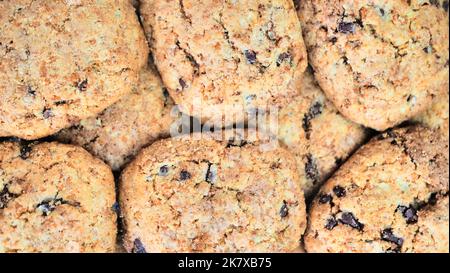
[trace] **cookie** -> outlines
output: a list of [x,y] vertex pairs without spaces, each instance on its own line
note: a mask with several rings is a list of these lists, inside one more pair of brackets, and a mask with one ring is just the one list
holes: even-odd
[[79,147],[55,143],[44,143],[40,144],[12,142],[2,142],[0,146],[0,253],[23,252],[114,252],[116,243],[116,215],[112,208],[115,201],[114,179],[110,168]]
[[28,0],[6,0],[1,2],[0,11],[0,137],[14,136],[26,139],[35,139],[47,136],[78,122],[82,119],[96,115],[131,91],[131,86],[137,82],[140,69],[146,62],[148,55],[148,47],[134,9],[129,0],[96,1],[90,0],[62,1]]
[[442,135],[422,127],[408,127],[388,132],[374,139],[350,158],[324,186],[314,201],[310,210],[308,231],[304,238],[307,252],[449,252],[449,199],[448,195],[449,183],[449,143]]
[[309,60],[314,68],[316,77],[323,90],[343,115],[355,122],[380,131],[393,127],[423,112],[431,106],[432,100],[444,86],[448,86],[449,70],[449,46],[448,1],[388,1],[382,0],[360,1],[341,0],[327,1],[308,0],[300,1],[299,16],[302,23],[305,42],[309,55]]
[[151,68],[141,71],[139,85],[135,87],[131,94],[128,95],[96,117],[84,120],[79,124],[69,129],[64,130],[59,133],[57,137],[61,141],[71,143],[82,146],[96,156],[102,159],[110,165],[114,170],[118,170],[132,159],[143,146],[150,144],[159,138],[168,136],[172,125],[175,121],[174,104],[167,91],[162,85],[159,76]]
[[254,131],[230,130],[223,133],[209,134],[198,133],[182,137],[158,141],[141,152],[122,174],[119,199],[123,216],[125,233],[124,245],[128,252],[290,252],[297,248],[306,225],[306,218],[304,198],[299,183],[294,159],[290,153],[253,135]]
[[300,95],[293,99],[290,104],[283,108],[274,116],[266,114],[260,115],[256,121],[256,126],[264,131],[268,131],[276,135],[281,142],[295,155],[302,187],[306,197],[312,196],[337,167],[345,161],[349,155],[365,141],[369,132],[363,127],[344,118],[326,97],[315,81],[309,69],[303,77]]
[[143,23],[155,61],[164,83],[182,112],[200,119],[206,123],[225,127],[245,120],[257,110],[286,105],[297,92],[300,81],[307,64],[306,52],[301,33],[301,27],[292,2],[287,0],[233,1],[203,1],[200,6],[197,1],[188,0],[176,1],[161,1],[143,0],[140,5],[140,12],[143,18]]
[[414,118],[413,121],[418,122],[430,128],[439,130],[442,133],[448,138],[449,136],[449,90],[447,86],[447,92],[446,92],[440,96],[435,97],[432,106],[425,112]]

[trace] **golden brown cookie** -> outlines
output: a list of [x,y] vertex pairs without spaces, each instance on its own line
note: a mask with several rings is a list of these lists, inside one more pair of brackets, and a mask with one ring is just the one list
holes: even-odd
[[139,85],[133,88],[133,91],[118,102],[108,108],[96,117],[84,120],[79,124],[69,129],[61,131],[56,137],[64,142],[68,142],[82,146],[95,155],[107,162],[114,170],[118,170],[135,156],[143,146],[150,144],[159,138],[169,136],[170,129],[175,120],[175,113],[172,113],[174,105],[166,89],[163,87],[159,77],[152,68],[141,70]]
[[449,252],[449,144],[447,139],[437,132],[421,127],[409,127],[387,132],[376,138],[362,148],[343,165],[338,171],[324,186],[312,205],[309,216],[308,232],[305,236],[305,244],[307,252]]
[[182,112],[200,118],[205,122],[227,126],[244,120],[248,115],[252,115],[257,109],[284,106],[297,93],[302,74],[307,64],[305,47],[302,38],[300,24],[292,2],[287,0],[237,1],[216,1],[208,0],[199,2],[191,0],[173,0],[165,1],[143,0],[140,5],[143,22],[159,72],[172,97]]
[[9,252],[114,252],[116,244],[116,215],[112,208],[115,201],[114,179],[110,168],[79,147],[54,143],[35,144],[14,142],[0,143],[0,253]]
[[273,144],[263,142],[260,137],[253,137],[253,131],[231,130],[212,135],[199,133],[181,138],[161,140],[143,150],[122,174],[120,188],[120,205],[124,217],[125,247],[129,252],[289,252],[297,248],[306,224],[305,204],[302,191],[299,185],[294,157],[284,149]]
[[98,1],[94,0],[53,1],[39,0],[3,0],[0,6],[0,136],[15,136],[27,139],[36,139],[50,135],[83,119],[97,114],[131,91],[131,86],[136,84],[141,67],[146,63],[148,52],[145,36],[132,6],[129,0]]
[[310,61],[315,70],[315,75],[320,85],[329,98],[344,116],[358,123],[380,131],[390,128],[419,114],[431,106],[432,100],[444,86],[448,86],[449,72],[449,32],[448,1],[425,1],[421,0],[403,1],[372,0],[368,1],[333,0],[306,0],[300,2],[299,14]]

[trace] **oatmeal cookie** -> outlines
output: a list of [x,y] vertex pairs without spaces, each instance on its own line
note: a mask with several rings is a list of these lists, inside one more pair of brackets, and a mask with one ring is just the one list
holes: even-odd
[[294,157],[283,148],[261,142],[261,138],[248,137],[252,131],[230,130],[223,133],[207,134],[195,134],[179,138],[162,140],[155,143],[141,152],[122,174],[120,188],[120,205],[124,217],[125,239],[125,248],[131,252],[290,252],[297,248],[306,224],[305,204],[302,191],[299,185]]
[[308,231],[304,238],[307,252],[449,252],[449,142],[440,134],[422,127],[409,127],[388,132],[374,139],[352,156],[324,186],[313,203],[310,211]]
[[299,21],[292,1],[284,0],[240,1],[218,1],[208,0],[200,2],[189,0],[171,0],[165,1],[143,0],[140,6],[144,26],[158,69],[167,88],[182,112],[202,119],[203,122],[227,126],[244,120],[261,108],[279,107],[287,104],[292,96],[297,94],[301,76],[308,64]]
[[123,96],[131,91],[131,86],[136,84],[140,70],[146,62],[148,55],[148,48],[143,31],[139,23],[134,9],[129,0],[96,1],[92,0],[55,1],[37,0],[3,0],[0,5],[0,137],[14,136],[26,139],[37,139],[47,136],[72,125],[87,117],[94,116],[117,101]]
[[21,252],[114,252],[116,245],[116,215],[112,208],[115,201],[114,179],[110,168],[81,148],[73,146],[55,143],[46,143],[36,144],[25,142],[2,142],[0,146],[0,253]]
[[301,20],[310,62],[314,68],[316,78],[329,99],[333,102],[342,114],[355,122],[380,131],[393,127],[423,112],[430,107],[433,99],[448,83],[449,73],[449,30],[448,1],[424,1],[420,0],[404,1],[371,0],[363,1],[337,0],[306,0],[299,3],[299,16]]

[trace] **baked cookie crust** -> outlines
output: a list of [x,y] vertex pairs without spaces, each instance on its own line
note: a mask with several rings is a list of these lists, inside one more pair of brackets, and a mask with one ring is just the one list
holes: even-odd
[[27,252],[115,252],[117,230],[116,221],[117,215],[112,209],[115,202],[115,191],[113,175],[109,167],[79,147],[55,143],[46,143],[36,144],[24,142],[2,142],[0,146],[0,253]]
[[85,118],[96,115],[131,91],[131,86],[137,83],[140,70],[146,63],[148,55],[148,48],[143,31],[130,1],[126,0],[97,1],[93,0],[66,1],[62,0],[49,1],[42,0],[6,0],[1,2],[0,11],[0,137],[16,136],[25,139],[36,139],[48,136],[74,124]]
[[258,109],[283,106],[287,104],[292,96],[297,94],[302,74],[307,66],[307,57],[301,33],[301,27],[292,2],[287,0],[237,1],[221,1],[205,0],[199,5],[197,1],[187,0],[178,0],[160,1],[146,0],[141,2],[140,11],[143,18],[143,23],[158,69],[167,88],[182,112],[200,118],[204,122],[212,124],[220,124],[224,127],[244,121]]
[[439,133],[422,127],[409,127],[387,132],[376,138],[362,148],[343,165],[325,185],[313,203],[310,211],[308,230],[305,236],[305,247],[308,252],[449,252],[449,145],[448,140]]
[[196,134],[175,139],[160,140],[142,151],[135,160],[126,168],[121,177],[119,201],[124,218],[125,239],[124,244],[128,252],[290,252],[297,248],[306,225],[306,216],[304,198],[300,187],[294,157],[280,146],[267,152],[261,148],[258,138],[250,139],[241,130],[230,131],[213,135],[207,134]]
[[438,95],[444,86],[448,86],[449,72],[449,32],[448,1],[392,1],[380,0],[360,1],[338,0],[331,1],[319,0],[300,1],[298,13],[302,24],[305,42],[308,50],[309,60],[315,71],[315,76],[323,90],[343,115],[355,122],[379,131],[383,131],[412,118],[430,107],[434,97]]

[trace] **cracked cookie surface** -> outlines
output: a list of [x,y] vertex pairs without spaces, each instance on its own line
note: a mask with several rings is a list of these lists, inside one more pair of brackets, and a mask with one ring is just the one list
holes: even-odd
[[116,243],[116,215],[112,208],[115,198],[114,178],[109,167],[79,147],[54,143],[46,143],[38,144],[18,142],[5,142],[0,144],[0,253],[23,252],[114,252]]
[[381,0],[359,1],[340,0],[328,1],[305,0],[299,3],[299,16],[303,26],[305,43],[308,49],[309,59],[315,70],[315,75],[323,90],[344,116],[356,122],[380,131],[387,129],[413,117],[429,108],[434,97],[448,84],[449,70],[449,63],[448,1],[393,1]]
[[297,93],[302,74],[307,66],[307,59],[299,22],[292,1],[284,0],[240,1],[202,1],[200,6],[197,1],[187,0],[160,1],[146,0],[141,2],[140,9],[144,21],[144,25],[158,69],[166,86],[182,112],[197,117],[201,116],[203,121],[226,126],[243,120],[259,108],[276,107],[286,105],[291,97]]
[[174,105],[166,89],[163,87],[159,77],[153,69],[149,68],[141,71],[139,83],[132,92],[113,105],[109,107],[97,117],[87,119],[73,127],[62,131],[56,136],[59,140],[82,146],[95,155],[107,162],[114,170],[118,170],[132,159],[142,147],[151,143],[160,138],[169,136],[171,125],[175,122],[176,113],[172,113]]
[[131,91],[131,85],[136,83],[141,67],[147,62],[148,48],[143,31],[140,26],[134,9],[129,0],[96,1],[92,0],[67,1],[23,0],[4,0],[0,6],[0,136],[15,136],[27,139],[36,139],[50,135],[83,119],[97,114]]
[[357,124],[345,119],[325,96],[315,80],[309,68],[303,77],[300,95],[293,99],[291,103],[281,109],[276,117],[260,116],[256,123],[259,128],[277,135],[278,139],[295,155],[302,188],[307,198],[314,194],[322,184],[340,164],[346,160],[348,156],[364,142],[368,136],[369,131]]
[[424,127],[409,127],[388,132],[374,139],[362,148],[343,165],[324,186],[314,201],[309,216],[309,225],[304,239],[307,252],[449,252],[449,199],[448,195],[449,181],[449,143],[442,135]]
[[174,139],[160,140],[142,151],[122,174],[119,199],[124,219],[125,237],[125,248],[131,252],[290,252],[297,248],[306,225],[305,203],[299,183],[294,159],[291,154],[282,148],[273,146],[269,151],[262,140],[248,132],[230,130],[217,134],[204,134],[199,138],[200,134]]

